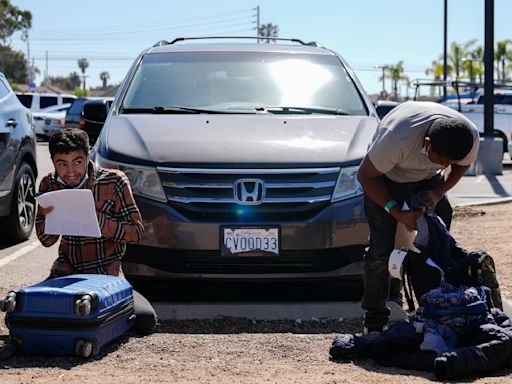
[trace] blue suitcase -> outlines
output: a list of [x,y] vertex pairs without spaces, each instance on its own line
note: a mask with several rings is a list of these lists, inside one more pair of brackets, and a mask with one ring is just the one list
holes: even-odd
[[97,354],[102,346],[125,333],[131,326],[135,319],[132,287],[127,280],[115,276],[76,274],[45,281],[25,288],[11,291],[6,297],[4,305],[7,312],[6,323],[10,332],[10,343],[21,353],[40,356],[76,356],[89,357]]

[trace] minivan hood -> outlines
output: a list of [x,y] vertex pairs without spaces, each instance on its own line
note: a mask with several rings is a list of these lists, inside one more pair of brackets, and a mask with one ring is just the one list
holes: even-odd
[[111,115],[107,130],[102,136],[110,159],[122,162],[159,165],[183,163],[212,164],[278,164],[292,163],[311,164],[337,164],[361,159],[366,153],[368,144],[375,132],[378,122],[376,118],[367,116],[295,115],[280,116],[268,114],[168,115],[133,114]]

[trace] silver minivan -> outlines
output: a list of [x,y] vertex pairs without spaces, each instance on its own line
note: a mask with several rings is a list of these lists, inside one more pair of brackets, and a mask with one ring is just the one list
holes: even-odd
[[[368,226],[364,213],[362,191],[356,179],[356,173],[378,124],[378,118],[372,104],[351,69],[338,54],[316,43],[304,43],[299,40],[276,39],[271,45],[234,39],[201,40],[181,38],[171,42],[163,41],[142,52],[130,69],[114,101],[93,151],[93,156],[98,166],[122,169],[130,180],[146,229],[142,243],[129,246],[122,267],[130,280],[151,279],[292,280],[297,279],[360,279],[362,275],[362,257],[368,241]],[[84,118],[98,122],[101,111],[86,110]]]

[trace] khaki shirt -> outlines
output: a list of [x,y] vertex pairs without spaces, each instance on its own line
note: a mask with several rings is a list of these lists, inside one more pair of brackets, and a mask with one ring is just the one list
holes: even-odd
[[472,129],[474,140],[472,149],[465,158],[455,163],[462,166],[467,166],[474,162],[478,154],[479,142],[479,134],[477,129],[471,121],[457,111],[433,102],[418,102],[408,101],[396,107],[383,118],[375,135],[369,147],[368,155],[375,168],[394,181],[400,183],[420,181],[434,176],[445,168],[441,165],[431,162],[427,155],[421,153],[425,136],[432,123],[439,118],[459,118],[465,120]]

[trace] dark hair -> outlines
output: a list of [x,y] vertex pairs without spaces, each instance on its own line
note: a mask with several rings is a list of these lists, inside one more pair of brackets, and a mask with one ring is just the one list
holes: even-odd
[[51,157],[53,158],[55,154],[67,153],[79,150],[83,150],[87,156],[89,152],[89,140],[88,136],[86,132],[80,129],[76,128],[66,128],[57,132],[50,137],[49,142],[49,149]]
[[473,147],[474,141],[474,137],[469,123],[459,118],[439,118],[433,122],[428,131],[427,135],[430,139],[433,151],[437,154],[452,160],[460,160],[467,156]]

